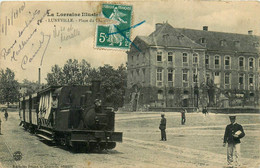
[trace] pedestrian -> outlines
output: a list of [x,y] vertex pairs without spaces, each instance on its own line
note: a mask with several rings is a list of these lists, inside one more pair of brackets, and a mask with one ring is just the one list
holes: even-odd
[[6,122],[8,118],[8,113],[6,108],[5,111],[5,115],[4,113],[5,118]]
[[202,111],[203,114],[205,114],[205,117],[208,112],[207,107],[205,106]]
[[167,140],[166,137],[166,130],[165,132],[166,128],[166,119],[164,114],[161,114],[161,119],[160,123],[159,128],[161,131],[161,141],[166,141]]
[[239,160],[240,154],[240,139],[244,137],[245,135],[243,128],[241,125],[236,123],[236,116],[229,116],[231,124],[227,125],[225,130],[223,146],[225,147],[226,145],[226,143],[228,143],[227,150],[227,162],[229,166],[240,166]]
[[186,109],[182,109],[181,114],[181,124],[184,125],[185,125],[186,119],[186,114],[187,110]]

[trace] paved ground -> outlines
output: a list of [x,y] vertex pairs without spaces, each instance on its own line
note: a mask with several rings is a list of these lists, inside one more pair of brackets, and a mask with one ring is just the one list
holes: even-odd
[[[2,121],[2,131],[3,135],[0,136],[0,168],[23,167],[47,167],[52,168],[60,167],[72,168],[120,167],[125,168],[140,167],[156,167],[160,168],[169,167],[223,167],[226,163],[226,148],[222,147],[223,137],[225,127],[229,122],[228,115],[222,114],[210,114],[206,117],[200,113],[187,113],[187,118],[186,125],[180,125],[180,113],[166,113],[167,123],[167,137],[168,141],[164,142],[160,141],[160,132],[158,128],[160,120],[160,113],[125,113],[121,112],[116,114],[116,131],[123,131],[123,143],[118,143],[116,148],[107,152],[97,153],[73,153],[66,149],[44,143],[35,136],[25,131],[19,126],[18,113],[10,113],[8,121]],[[238,114],[237,118],[237,122],[243,125],[246,135],[242,140],[241,149],[241,161],[244,167],[251,168],[256,168],[260,167],[260,114]],[[22,160],[15,162],[12,156],[15,151],[21,151],[23,155]]]

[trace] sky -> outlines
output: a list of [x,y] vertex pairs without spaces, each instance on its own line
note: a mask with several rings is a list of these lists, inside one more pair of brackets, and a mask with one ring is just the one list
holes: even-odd
[[[96,41],[95,37],[97,28],[97,22],[90,22],[91,19],[96,19],[96,17],[67,17],[57,16],[57,13],[80,13],[84,12],[91,13],[100,13],[102,2],[93,1],[91,2],[77,2],[1,2],[1,27],[0,46],[1,50],[0,63],[0,67],[4,69],[8,67],[14,71],[17,79],[20,83],[24,78],[33,81],[38,81],[38,68],[41,68],[41,82],[46,83],[47,73],[51,72],[51,67],[56,64],[62,67],[68,59],[84,59],[91,64],[92,67],[97,67],[109,64],[116,68],[121,64],[125,64],[127,60],[126,50],[114,49],[105,49],[95,48]],[[247,34],[248,30],[253,30],[253,35],[260,35],[260,2],[240,1],[227,2],[215,1],[182,1],[178,0],[172,1],[147,1],[116,1],[117,4],[131,5],[133,7],[132,20],[132,25],[145,21],[143,24],[131,30],[131,38],[132,42],[137,35],[144,36],[148,35],[154,31],[156,23],[166,22],[177,28],[202,29],[203,26],[208,26],[209,31],[217,31],[243,34]],[[52,22],[53,17],[55,19],[73,19],[75,22]],[[45,16],[48,9],[55,16]],[[84,19],[90,21],[88,22],[79,22],[79,19]],[[14,11],[18,11],[18,15],[14,18]],[[68,37],[72,37],[65,40],[61,37]],[[108,3],[115,3],[112,0]],[[42,22],[39,21],[42,17]]]

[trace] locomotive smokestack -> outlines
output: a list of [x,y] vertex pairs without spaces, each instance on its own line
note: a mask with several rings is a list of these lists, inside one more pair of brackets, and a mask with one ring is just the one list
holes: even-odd
[[100,92],[100,88],[101,82],[100,80],[92,80],[92,91],[96,92],[94,93],[99,93]]
[[41,68],[39,68],[38,71],[38,82],[40,86],[41,83]]
[[99,80],[92,80],[92,89],[93,97],[94,99],[92,100],[99,99],[100,99],[100,93],[101,81]]

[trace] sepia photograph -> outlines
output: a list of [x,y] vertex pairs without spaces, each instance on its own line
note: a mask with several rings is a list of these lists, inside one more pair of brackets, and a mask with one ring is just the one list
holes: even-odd
[[0,16],[0,131],[0,168],[106,168],[110,167],[121,168],[260,168],[260,163],[260,42],[260,1],[218,0],[180,0],[166,1],[143,0],[93,1],[1,1]]

